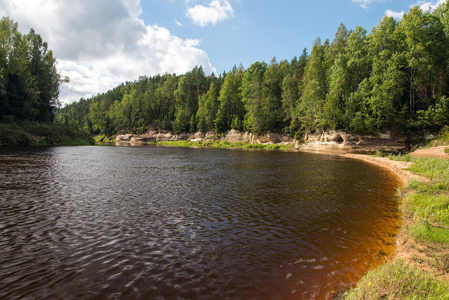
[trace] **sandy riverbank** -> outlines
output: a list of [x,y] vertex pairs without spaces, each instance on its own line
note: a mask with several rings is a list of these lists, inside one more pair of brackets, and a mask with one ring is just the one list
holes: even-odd
[[403,185],[407,184],[411,180],[426,180],[426,179],[411,172],[405,169],[409,168],[412,163],[411,162],[393,161],[388,158],[384,157],[376,157],[368,155],[354,154],[344,154],[345,157],[347,157],[361,160],[384,167],[389,169],[401,179]]
[[[435,252],[436,250],[440,256],[445,253],[449,254],[449,250],[444,247],[439,247],[432,250],[422,243],[417,243],[407,232],[407,228],[413,225],[414,221],[411,215],[407,216],[403,215],[404,221],[397,238],[396,259],[401,259],[412,265],[420,265],[421,268],[437,277],[438,279],[449,282],[449,272],[442,272],[435,267]],[[399,177],[403,183],[403,187],[406,187],[408,182],[413,180],[424,181],[430,181],[426,178],[415,174],[407,170],[412,163],[408,162],[395,161],[382,157],[375,157],[367,155],[351,154],[344,154],[344,156],[369,162],[389,169]],[[421,149],[411,153],[412,158],[421,156],[433,158],[445,159],[449,159],[449,154],[443,151],[449,146],[441,146],[424,149]],[[406,188],[405,193],[408,193]]]

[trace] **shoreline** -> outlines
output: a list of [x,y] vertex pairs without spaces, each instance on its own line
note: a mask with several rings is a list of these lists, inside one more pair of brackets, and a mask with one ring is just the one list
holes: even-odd
[[[412,270],[417,274],[418,270],[420,275],[412,275],[411,280],[417,282],[427,281],[427,278],[431,278],[442,283],[439,287],[448,291],[444,293],[449,295],[449,269],[442,270],[438,262],[438,258],[441,253],[449,253],[448,249],[443,244],[439,245],[432,245],[422,241],[418,241],[409,231],[416,225],[415,215],[408,210],[406,202],[408,197],[413,196],[416,192],[412,186],[420,182],[425,185],[434,184],[435,181],[426,177],[418,175],[408,170],[415,162],[409,162],[392,160],[387,157],[378,157],[361,154],[346,153],[341,156],[361,160],[390,170],[403,183],[399,186],[398,193],[400,199],[399,208],[403,221],[398,231],[396,238],[396,248],[395,253],[389,260],[370,271],[360,279],[356,286],[345,293],[342,299],[346,299],[345,295],[350,299],[359,299],[353,295],[371,295],[385,295],[386,290],[380,286],[384,285],[399,285],[395,280],[406,280],[399,277],[395,277],[395,274]],[[416,151],[409,154],[412,158],[420,157],[431,158],[441,160],[449,160],[449,155],[444,151],[448,146],[439,146]],[[383,282],[381,278],[388,278]]]
[[386,157],[378,157],[362,154],[357,154],[347,153],[342,156],[364,161],[379,166],[389,169],[392,172],[399,178],[400,178],[402,182],[402,186],[405,186],[408,182],[412,180],[428,181],[423,177],[415,174],[407,170],[412,164],[412,162],[393,161]]

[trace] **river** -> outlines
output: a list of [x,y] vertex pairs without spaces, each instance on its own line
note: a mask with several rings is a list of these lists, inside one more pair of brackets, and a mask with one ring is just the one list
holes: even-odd
[[395,194],[399,181],[387,170],[359,161],[338,156],[296,152],[180,148],[84,146],[80,147],[18,148],[0,148],[0,299],[330,299],[354,283],[368,270],[382,262],[394,253],[395,238],[400,222]]

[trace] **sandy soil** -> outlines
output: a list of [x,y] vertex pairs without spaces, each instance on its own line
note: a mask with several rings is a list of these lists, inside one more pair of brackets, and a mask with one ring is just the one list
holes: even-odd
[[445,146],[441,146],[423,149],[419,149],[411,153],[412,156],[416,157],[420,156],[437,158],[448,159],[449,159],[449,154],[443,151],[449,147],[448,145]]
[[[420,265],[423,269],[432,273],[437,277],[442,280],[449,282],[449,248],[437,245],[428,246],[420,243],[416,243],[412,237],[408,235],[406,229],[414,223],[412,215],[403,215],[404,223],[399,233],[397,241],[396,257],[405,260],[412,265]],[[394,161],[387,159],[389,158],[374,157],[366,155],[348,154],[344,156],[366,161],[372,163],[388,168],[400,178],[405,186],[409,180],[422,180],[427,181],[427,179],[412,173],[404,169],[408,168],[411,163]],[[438,158],[449,159],[449,155],[443,151],[449,146],[440,146],[414,151],[411,155],[415,157],[421,156]],[[404,193],[408,193],[405,189]]]

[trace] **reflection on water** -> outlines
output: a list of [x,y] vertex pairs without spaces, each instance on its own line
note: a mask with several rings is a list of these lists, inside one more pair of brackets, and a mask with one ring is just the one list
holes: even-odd
[[394,250],[395,235],[399,222],[394,195],[398,182],[386,171],[358,161],[335,156],[304,153],[144,147],[60,147],[56,148],[0,149],[0,299],[88,298],[93,299],[329,299],[352,284],[367,270],[386,259]]

